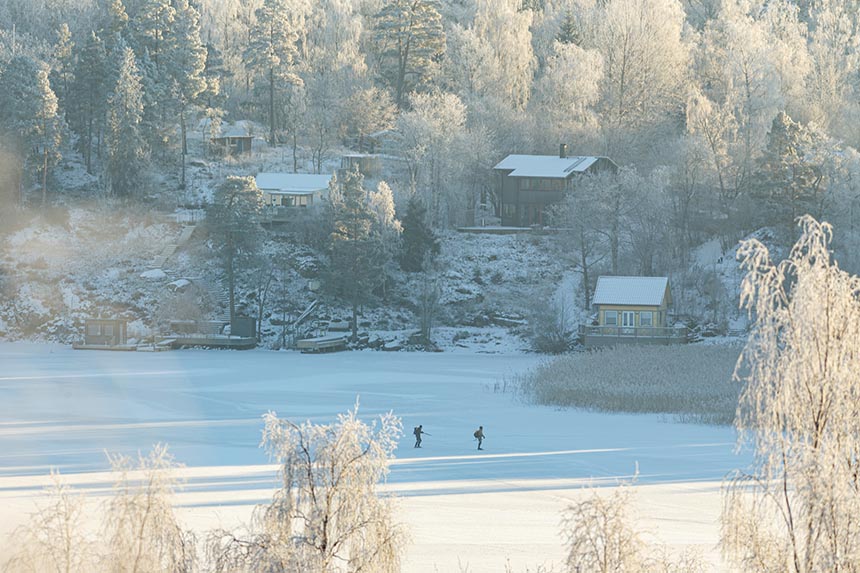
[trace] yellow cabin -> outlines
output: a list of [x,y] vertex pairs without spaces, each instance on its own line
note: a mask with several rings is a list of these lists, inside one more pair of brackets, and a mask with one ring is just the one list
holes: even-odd
[[597,313],[597,325],[585,325],[581,327],[580,332],[583,343],[587,346],[615,345],[621,343],[634,343],[667,344],[687,341],[686,327],[677,328],[668,324],[668,313],[672,303],[671,291],[667,277],[601,276],[598,280],[592,303]]

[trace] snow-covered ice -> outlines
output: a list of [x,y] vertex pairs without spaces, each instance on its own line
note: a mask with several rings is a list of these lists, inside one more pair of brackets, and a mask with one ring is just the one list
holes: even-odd
[[[503,570],[507,557],[517,570],[560,561],[563,554],[558,535],[559,512],[568,501],[582,495],[581,485],[611,486],[639,471],[639,509],[645,525],[660,541],[677,546],[693,544],[715,559],[720,479],[747,460],[732,453],[736,436],[731,428],[678,424],[654,415],[614,415],[525,405],[503,389],[512,375],[536,364],[541,359],[528,355],[352,352],[317,356],[264,351],[222,352],[195,350],[151,354],[72,351],[59,345],[1,344],[0,361],[0,502],[11,508],[0,521],[0,539],[22,518],[54,466],[79,486],[100,493],[108,483],[106,452],[135,453],[163,441],[186,467],[187,486],[179,498],[183,519],[202,529],[245,519],[252,504],[269,500],[275,471],[258,447],[262,414],[269,410],[296,420],[330,421],[360,398],[363,417],[391,410],[403,418],[405,432],[387,486],[402,497],[402,514],[414,538],[404,566],[407,572],[458,571],[458,560],[473,572]],[[421,450],[412,447],[411,428],[421,423],[428,433]],[[486,431],[485,451],[477,453],[471,432],[480,424]]]

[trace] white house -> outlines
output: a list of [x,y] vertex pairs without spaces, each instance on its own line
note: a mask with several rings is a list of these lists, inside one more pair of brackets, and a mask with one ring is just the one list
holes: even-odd
[[289,207],[308,208],[320,205],[323,197],[327,194],[332,175],[324,175],[297,173],[260,173],[255,178],[257,187],[262,191],[264,205],[278,207]]

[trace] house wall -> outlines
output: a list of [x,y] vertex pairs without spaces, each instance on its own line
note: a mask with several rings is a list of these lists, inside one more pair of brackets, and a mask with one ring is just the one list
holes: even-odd
[[[536,224],[550,224],[546,217],[548,206],[561,202],[567,192],[574,188],[576,178],[584,173],[571,173],[566,179],[552,178],[538,178],[508,177],[512,170],[497,170],[496,175],[496,187],[499,199],[499,215],[503,226],[519,226],[524,227]],[[600,158],[589,167],[585,174],[594,174],[606,171],[617,172],[618,166],[607,158]]]
[[[268,206],[283,206],[288,207],[289,205],[284,204],[283,199],[288,196],[271,193],[264,190],[262,192],[263,205]],[[320,196],[318,193],[314,193],[307,196],[307,205],[293,205],[299,208],[308,207],[312,207],[320,202]]]
[[640,326],[639,316],[639,312],[646,311],[654,312],[653,326],[658,327],[665,327],[667,324],[667,307],[665,303],[663,305],[657,306],[637,306],[615,305],[598,305],[598,322],[600,326],[606,326],[605,315],[605,310],[618,311],[619,315],[617,326],[621,326],[621,322],[620,313],[624,311],[632,311],[636,313],[635,322],[635,326]]

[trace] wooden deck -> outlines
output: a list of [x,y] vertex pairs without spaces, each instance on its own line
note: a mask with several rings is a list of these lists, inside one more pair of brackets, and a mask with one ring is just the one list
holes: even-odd
[[103,345],[89,344],[73,343],[72,348],[76,350],[91,350],[114,351],[137,351],[137,345],[131,345],[127,344],[123,345]]
[[198,334],[171,335],[159,338],[158,345],[168,345],[173,348],[194,347],[219,348],[224,348],[242,350],[256,348],[256,339],[252,337],[245,337],[196,333]]
[[659,345],[682,344],[688,342],[688,329],[684,327],[633,327],[611,326],[594,326],[580,325],[579,332],[581,342],[587,347],[615,346],[621,344],[646,344]]

